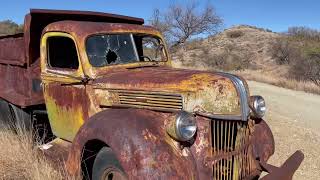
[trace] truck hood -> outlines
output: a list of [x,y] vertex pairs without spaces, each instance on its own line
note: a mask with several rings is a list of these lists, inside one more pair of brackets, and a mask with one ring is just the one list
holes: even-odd
[[[241,115],[241,98],[235,83],[227,74],[223,73],[203,71],[180,69],[165,67],[143,67],[145,68],[128,69],[116,70],[118,71],[108,73],[102,77],[95,79],[92,84],[100,100],[103,99],[104,103],[111,106],[114,104],[122,104],[117,96],[122,92],[143,92],[144,95],[149,94],[159,93],[164,101],[166,96],[171,94],[175,96],[180,95],[182,99],[182,109],[192,112],[199,112],[220,115]],[[144,100],[146,104],[148,99]]]

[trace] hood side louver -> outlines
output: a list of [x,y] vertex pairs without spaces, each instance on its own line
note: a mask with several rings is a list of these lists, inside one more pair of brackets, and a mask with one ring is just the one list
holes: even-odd
[[173,94],[158,92],[133,91],[117,91],[117,92],[119,99],[119,104],[123,106],[125,106],[150,109],[157,110],[165,110],[169,111],[182,110],[183,108],[183,103],[182,96],[177,94]]

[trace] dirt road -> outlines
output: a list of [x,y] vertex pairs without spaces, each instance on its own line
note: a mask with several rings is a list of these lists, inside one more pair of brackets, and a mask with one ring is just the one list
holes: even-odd
[[250,90],[252,95],[255,94],[262,95],[265,99],[268,107],[268,111],[265,119],[271,127],[275,137],[276,151],[273,157],[268,161],[271,163],[278,166],[282,164],[286,159],[288,157],[298,149],[302,150],[305,155],[305,159],[301,166],[294,176],[294,179],[301,180],[307,179],[310,180],[316,180],[320,179],[320,96],[297,91],[290,90],[258,82],[249,81]]

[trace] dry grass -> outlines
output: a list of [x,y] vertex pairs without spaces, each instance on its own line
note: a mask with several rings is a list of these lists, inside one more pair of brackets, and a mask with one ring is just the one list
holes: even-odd
[[[255,70],[245,69],[247,70],[236,71],[232,71],[229,73],[236,74],[245,78],[245,79],[254,81],[261,82],[289,89],[300,91],[302,91],[315,94],[320,94],[320,87],[313,83],[314,82],[306,81],[298,81],[293,79],[289,79],[284,76],[277,75],[276,76],[274,71],[270,72],[266,72],[262,70]],[[177,61],[175,61],[174,63],[173,61],[173,66],[177,68],[193,69],[202,70],[215,70],[211,68],[203,66],[186,66]]]
[[[214,70],[230,72],[242,76],[246,79],[270,84],[290,89],[307,92],[315,94],[320,94],[320,87],[311,81],[310,76],[314,79],[320,82],[318,74],[319,70],[318,65],[302,59],[297,60],[299,56],[288,49],[289,45],[284,40],[284,36],[280,34],[270,32],[267,30],[249,26],[237,26],[226,30],[215,36],[205,39],[187,43],[186,49],[181,48],[173,53],[173,67],[204,70]],[[319,54],[320,50],[318,40],[314,44],[307,40],[308,53]],[[288,62],[288,58],[296,58],[294,66]],[[280,47],[275,46],[278,39],[282,43]],[[301,50],[301,45],[291,44],[294,47],[299,47]],[[279,61],[278,56],[285,59]],[[277,52],[284,49],[284,52]],[[310,59],[314,62],[319,62],[312,59]],[[290,53],[289,57],[286,56]],[[295,53],[301,53],[300,51]]]
[[74,178],[68,178],[64,170],[58,170],[52,166],[48,160],[43,156],[42,152],[38,150],[37,146],[34,144],[31,133],[27,133],[20,131],[17,134],[9,130],[1,130],[0,133],[0,179],[4,179],[8,180],[12,179],[17,180],[23,179],[42,180],[49,180],[70,179]]
[[289,79],[284,77],[277,76],[273,74],[267,73],[262,72],[264,71],[258,70],[245,70],[243,71],[235,71],[231,73],[233,73],[241,76],[245,78],[246,79],[265,83],[270,84],[281,87],[295,90],[302,91],[315,94],[320,94],[320,87],[313,83],[309,81],[298,81],[293,79]]

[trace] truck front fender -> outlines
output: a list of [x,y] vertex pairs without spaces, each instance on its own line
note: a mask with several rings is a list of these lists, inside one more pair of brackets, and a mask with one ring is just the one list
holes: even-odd
[[93,140],[98,140],[103,142],[113,150],[126,173],[129,179],[197,179],[195,167],[192,154],[188,150],[182,151],[176,146],[174,141],[167,135],[165,127],[168,118],[172,117],[172,113],[163,113],[140,109],[107,109],[93,116],[81,127],[74,140],[67,162],[67,166],[68,172],[72,175],[76,175],[81,172],[81,158],[86,142]]
[[261,161],[265,162],[274,154],[275,150],[275,144],[273,135],[271,130],[267,123],[262,119],[258,119],[260,120],[256,120],[255,129],[253,134],[254,140],[253,142],[256,155],[256,157],[260,159]]

